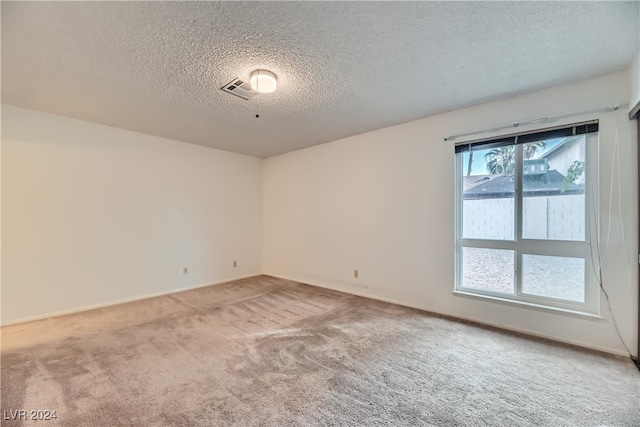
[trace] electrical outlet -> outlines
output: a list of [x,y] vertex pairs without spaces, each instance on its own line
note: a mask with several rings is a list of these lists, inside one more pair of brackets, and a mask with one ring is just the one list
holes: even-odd
[[353,272],[354,278],[359,278],[359,271],[356,269],[354,269],[354,274]]
[[236,268],[237,266],[237,261],[234,260],[233,263],[233,267]]
[[186,274],[184,275],[188,274],[188,267],[183,267],[183,274]]

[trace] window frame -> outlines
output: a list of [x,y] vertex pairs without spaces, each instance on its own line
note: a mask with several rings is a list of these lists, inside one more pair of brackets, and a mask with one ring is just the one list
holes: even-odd
[[[514,212],[514,240],[497,240],[470,238],[463,238],[463,205],[464,187],[463,182],[464,168],[462,152],[469,150],[455,151],[455,275],[454,293],[470,296],[538,307],[553,310],[599,316],[599,289],[596,275],[597,267],[597,257],[593,257],[591,244],[597,232],[598,190],[598,163],[599,138],[598,119],[587,122],[566,125],[562,128],[576,128],[584,125],[585,149],[585,208],[584,241],[523,238],[523,231],[523,178],[523,146],[528,142],[552,139],[544,136],[550,135],[555,129],[548,130],[544,129],[485,140],[473,141],[456,144],[456,146],[476,146],[478,150],[493,147],[490,141],[495,141],[504,146],[505,139],[513,136],[516,149],[515,165]],[[523,255],[535,255],[579,258],[584,260],[584,302],[580,302],[545,296],[524,293],[522,280],[523,272]],[[511,250],[514,254],[514,294],[467,287],[463,287],[463,251],[464,247]],[[541,135],[539,139],[528,138],[519,144],[518,138],[523,135]],[[590,124],[595,124],[595,131],[589,129]]]

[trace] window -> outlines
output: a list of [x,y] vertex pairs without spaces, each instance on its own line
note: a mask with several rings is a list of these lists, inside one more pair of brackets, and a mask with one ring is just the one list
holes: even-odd
[[593,226],[593,200],[596,168],[592,164],[597,152],[597,120],[565,127],[483,141],[456,145],[456,292],[553,308],[595,314],[598,309],[598,294],[590,248],[590,237]]

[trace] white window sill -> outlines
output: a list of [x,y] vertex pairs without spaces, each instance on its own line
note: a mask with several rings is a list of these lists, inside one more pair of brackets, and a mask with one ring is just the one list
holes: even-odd
[[601,321],[605,318],[598,314],[584,312],[563,308],[555,307],[523,301],[514,300],[497,296],[477,294],[460,290],[455,290],[451,292],[456,296],[465,297],[475,299],[487,300],[503,304],[519,306],[526,308],[558,314],[581,318],[591,320]]

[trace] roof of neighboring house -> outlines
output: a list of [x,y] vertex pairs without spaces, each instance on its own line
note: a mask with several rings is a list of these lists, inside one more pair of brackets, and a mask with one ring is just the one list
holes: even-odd
[[463,188],[464,192],[473,187],[482,183],[484,183],[501,175],[490,175],[481,175],[463,176]]
[[[494,198],[513,197],[515,176],[512,174],[505,174],[503,175],[480,175],[464,177],[464,199],[477,199]],[[549,170],[546,174],[532,176],[528,175],[523,176],[525,197],[539,196],[580,194],[584,194],[584,185],[570,184],[568,188],[563,192],[561,190],[565,176],[556,170]]]
[[566,138],[551,148],[543,152],[538,158],[551,158],[558,154],[561,151],[568,147],[567,146],[566,144],[569,139],[570,138]]

